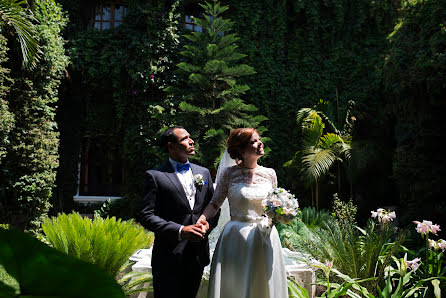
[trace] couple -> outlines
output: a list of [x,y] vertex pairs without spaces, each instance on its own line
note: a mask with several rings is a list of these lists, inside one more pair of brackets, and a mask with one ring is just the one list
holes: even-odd
[[215,192],[209,170],[188,162],[188,157],[194,154],[194,142],[187,131],[181,127],[172,127],[164,131],[161,137],[161,146],[165,148],[169,155],[169,161],[161,167],[146,171],[142,202],[141,225],[155,233],[155,240],[152,252],[152,266],[154,293],[156,298],[194,298],[199,288],[204,267],[209,263],[209,251],[208,236],[211,230],[217,225],[220,208],[226,198],[228,199],[231,218],[221,234],[215,249],[211,266],[208,297],[224,298],[269,297],[288,298],[286,274],[280,241],[276,228],[269,229],[265,224],[262,202],[272,188],[277,187],[277,178],[274,170],[257,165],[257,161],[264,153],[264,147],[256,130],[252,128],[242,128],[234,129],[227,140],[227,153],[234,161],[232,166],[219,167]]

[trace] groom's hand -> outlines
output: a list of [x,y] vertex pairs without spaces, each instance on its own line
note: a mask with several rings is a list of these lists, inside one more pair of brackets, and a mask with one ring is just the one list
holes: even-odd
[[184,226],[181,231],[181,237],[182,239],[186,239],[193,242],[198,242],[204,239],[204,235],[201,225],[194,224],[196,225],[192,225]]

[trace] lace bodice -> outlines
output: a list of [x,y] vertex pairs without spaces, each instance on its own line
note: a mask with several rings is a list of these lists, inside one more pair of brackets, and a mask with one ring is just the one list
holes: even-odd
[[258,219],[262,216],[263,212],[262,200],[266,197],[271,189],[277,187],[277,176],[273,169],[260,166],[253,169],[246,169],[236,165],[225,169],[221,176],[221,178],[216,187],[214,195],[211,202],[215,207],[220,207],[226,198],[228,199],[230,210],[231,219],[241,221],[254,221]]

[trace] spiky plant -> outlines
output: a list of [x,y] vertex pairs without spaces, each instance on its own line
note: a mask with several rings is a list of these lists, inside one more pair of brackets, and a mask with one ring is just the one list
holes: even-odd
[[301,210],[299,217],[306,226],[306,227],[310,229],[314,229],[318,227],[325,227],[324,223],[327,221],[332,219],[332,216],[328,210],[323,210],[325,209],[319,210],[319,211],[312,207],[306,207]]
[[83,260],[97,265],[113,276],[117,275],[122,267],[136,250],[149,247],[152,245],[154,238],[153,233],[148,232],[141,226],[133,222],[133,220],[126,221],[116,220],[115,217],[103,219],[96,216],[93,221],[74,212],[70,214],[61,214],[51,219],[43,220],[42,228],[49,242],[54,248]]
[[134,264],[134,262],[128,262],[121,268],[121,272],[126,272],[123,276],[118,279],[118,282],[123,290],[126,297],[128,297],[134,294],[144,292],[153,293],[153,276],[151,272],[136,272],[134,271],[128,272],[128,268]]
[[297,249],[310,255],[317,260],[332,262],[334,268],[353,279],[364,279],[375,277],[377,279],[368,281],[363,284],[370,292],[376,292],[376,285],[382,281],[384,268],[391,260],[391,256],[398,250],[403,239],[399,238],[394,242],[392,242],[393,228],[390,224],[377,226],[373,221],[369,221],[365,229],[358,228],[354,223],[348,222],[340,223],[336,218],[325,222],[323,228],[311,229],[307,237],[303,237],[294,243]]

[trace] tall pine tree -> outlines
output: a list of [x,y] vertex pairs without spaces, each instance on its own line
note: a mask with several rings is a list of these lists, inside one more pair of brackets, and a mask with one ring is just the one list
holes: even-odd
[[258,109],[252,104],[246,104],[241,98],[250,88],[246,85],[237,83],[237,78],[255,73],[253,68],[239,61],[247,55],[237,52],[238,47],[236,43],[239,39],[236,34],[229,32],[234,24],[228,19],[223,19],[222,14],[227,10],[229,6],[222,6],[215,0],[211,3],[207,2],[199,5],[204,9],[203,17],[194,19],[195,27],[200,29],[184,36],[190,42],[180,54],[184,56],[184,61],[178,64],[180,78],[184,77],[186,86],[181,88],[170,86],[166,90],[171,96],[179,102],[179,112],[177,124],[184,126],[191,134],[195,138],[197,150],[197,158],[202,165],[211,168],[216,166],[225,147],[225,141],[231,129],[238,127],[256,127],[263,131],[258,127],[267,117],[252,114]]

